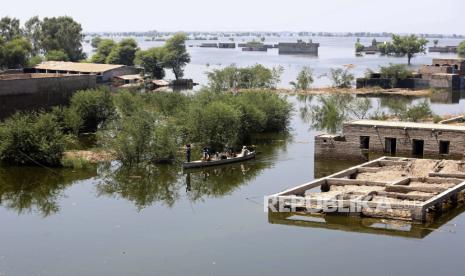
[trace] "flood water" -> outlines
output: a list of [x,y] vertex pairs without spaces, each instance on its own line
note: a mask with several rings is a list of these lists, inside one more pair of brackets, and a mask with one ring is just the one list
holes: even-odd
[[[201,85],[206,85],[208,81],[206,72],[233,64],[240,67],[261,64],[269,68],[276,66],[282,66],[284,70],[279,87],[290,87],[289,82],[294,80],[303,66],[307,66],[314,69],[315,87],[328,86],[330,82],[326,75],[330,69],[350,64],[355,65],[352,72],[358,77],[362,77],[367,69],[377,70],[381,66],[385,66],[391,63],[407,63],[407,58],[399,57],[374,55],[356,56],[354,45],[357,39],[356,37],[266,37],[264,44],[276,44],[280,42],[296,42],[298,38],[306,41],[311,40],[316,43],[320,43],[319,56],[297,55],[278,55],[278,49],[270,49],[266,52],[243,52],[241,48],[232,49],[202,48],[197,46],[203,43],[231,42],[221,38],[217,41],[187,41],[188,50],[191,56],[191,62],[186,66],[185,77],[190,78]],[[412,70],[416,69],[423,64],[432,64],[432,58],[456,58],[457,54],[437,53],[429,53],[415,56],[412,60]],[[145,41],[141,38],[136,38],[138,44],[141,49],[146,49],[152,47],[162,46],[164,42],[152,41]],[[439,40],[439,45],[457,45],[463,40],[447,38]],[[235,39],[235,43],[244,43],[258,38],[254,37],[241,37]],[[84,44],[84,51],[91,57],[93,48],[88,44]],[[361,44],[370,45],[373,38],[361,38]],[[377,37],[377,42],[390,41],[388,37]],[[167,71],[167,78],[173,78],[172,74]],[[428,46],[433,46],[432,38]]]
[[[264,135],[255,139],[258,152],[256,160],[225,167],[191,171],[188,175],[176,165],[161,165],[156,168],[126,171],[113,164],[83,170],[0,167],[0,275],[16,276],[31,275],[228,275],[428,275],[462,275],[465,268],[462,253],[465,242],[465,208],[456,209],[433,224],[413,225],[402,223],[387,224],[384,220],[363,219],[347,217],[329,217],[324,221],[291,214],[270,215],[263,210],[263,196],[268,195],[354,165],[358,162],[336,161],[314,161],[313,136],[319,132],[308,128],[309,124],[301,119],[299,109],[304,103],[293,97],[289,97],[296,109],[291,124],[292,129],[288,135]],[[432,103],[433,110],[441,114],[464,110],[464,101],[455,104]],[[375,104],[381,100],[373,98]]]

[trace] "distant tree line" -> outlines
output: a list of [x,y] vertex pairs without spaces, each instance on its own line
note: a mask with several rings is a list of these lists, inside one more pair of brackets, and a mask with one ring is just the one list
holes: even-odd
[[79,61],[86,58],[83,52],[82,47],[83,34],[81,25],[68,16],[52,17],[46,17],[41,20],[38,16],[34,16],[25,22],[24,26],[21,26],[19,19],[7,17],[0,18],[0,69],[15,69],[37,64],[43,60],[60,60]]

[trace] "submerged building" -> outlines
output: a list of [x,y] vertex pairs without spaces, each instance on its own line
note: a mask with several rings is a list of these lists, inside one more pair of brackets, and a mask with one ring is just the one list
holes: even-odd
[[429,47],[428,50],[430,52],[447,53],[456,53],[457,51],[458,46],[432,46],[434,47]]
[[341,135],[322,134],[315,137],[315,154],[318,158],[353,159],[365,159],[368,152],[383,153],[392,155],[403,154],[418,156],[437,156],[463,158],[465,151],[465,123],[447,123],[440,124],[391,121],[363,120],[358,120],[343,124],[343,130]]
[[314,55],[318,55],[318,53],[319,43],[313,43],[312,41],[308,42],[304,42],[300,40],[295,43],[284,42],[280,42],[278,45],[278,49],[279,54],[301,54]]
[[25,73],[43,73],[50,74],[73,75],[97,75],[97,82],[107,82],[111,81],[115,77],[125,75],[132,75],[140,73],[140,69],[135,67],[123,65],[111,64],[82,63],[76,62],[52,61],[48,61],[39,64],[34,67],[25,69]]
[[431,65],[424,65],[420,67],[417,73],[413,73],[411,77],[396,80],[382,77],[380,73],[372,73],[369,77],[357,78],[356,83],[357,88],[371,87],[392,88],[424,89],[429,88],[433,88],[457,90],[465,89],[465,59],[444,59],[434,58]]

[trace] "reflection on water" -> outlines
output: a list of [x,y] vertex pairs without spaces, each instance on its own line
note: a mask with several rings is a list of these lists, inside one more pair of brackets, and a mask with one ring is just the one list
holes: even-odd
[[320,228],[334,230],[381,235],[398,236],[409,238],[413,238],[422,239],[434,231],[438,231],[455,232],[454,225],[448,225],[450,221],[465,211],[465,205],[453,209],[432,221],[421,224],[404,221],[390,220],[386,219],[366,218],[357,216],[341,215],[319,215],[303,213],[281,212],[268,212],[268,220],[270,224],[276,224],[301,227],[316,228]]
[[58,203],[64,195],[64,190],[79,180],[88,179],[97,175],[96,169],[92,168],[75,171],[67,169],[48,169],[37,167],[0,167],[0,204],[6,208],[13,210],[20,214],[36,211],[45,217],[59,212],[60,208]]
[[156,203],[161,203],[171,208],[183,195],[192,202],[200,201],[208,197],[212,198],[221,197],[229,194],[242,185],[246,184],[275,163],[278,150],[283,150],[291,138],[285,135],[264,135],[256,138],[255,143],[260,147],[256,160],[224,166],[201,169],[184,172],[179,164],[171,165],[167,164],[147,166],[130,169],[120,166],[115,162],[100,165],[94,168],[74,171],[67,169],[49,169],[37,167],[0,167],[0,204],[8,209],[15,210],[19,215],[36,210],[44,216],[54,215],[60,211],[59,202],[64,195],[64,191],[79,180],[84,180],[96,177],[96,188],[97,196],[103,196],[126,199],[134,204],[139,211]]

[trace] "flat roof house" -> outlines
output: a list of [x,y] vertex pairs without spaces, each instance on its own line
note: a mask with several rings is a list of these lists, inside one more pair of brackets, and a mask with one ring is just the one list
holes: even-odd
[[403,154],[418,156],[432,156],[455,157],[462,158],[465,152],[465,126],[461,125],[407,122],[391,121],[363,120],[358,120],[343,124],[343,135],[319,135],[315,137],[315,151],[316,155],[322,158],[345,158],[349,159],[356,158],[363,158],[365,152],[376,152],[390,154],[390,155]]
[[108,64],[84,63],[73,62],[55,61],[48,61],[39,64],[32,68],[25,69],[25,72],[30,73],[41,73],[72,74],[83,75],[90,74],[97,75],[97,82],[107,82],[111,81],[115,77],[125,75],[129,75],[138,74],[140,70],[134,67],[124,65]]

